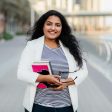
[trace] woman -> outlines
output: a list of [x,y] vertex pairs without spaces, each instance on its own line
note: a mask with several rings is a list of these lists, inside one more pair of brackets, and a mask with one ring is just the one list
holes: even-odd
[[[27,87],[25,93],[24,100],[23,104],[26,112],[76,112],[78,108],[78,102],[77,87],[86,77],[88,73],[86,66],[86,64],[82,57],[82,55],[78,42],[75,37],[71,34],[71,30],[67,22],[62,14],[57,11],[53,10],[50,10],[41,16],[37,22],[36,22],[32,31],[32,35],[30,40],[27,44],[22,54],[19,65],[18,70],[18,79],[22,80],[26,82],[27,82]],[[41,75],[37,73],[32,72],[32,70],[31,66],[33,62],[43,60],[46,59],[50,61],[52,69],[52,75]],[[47,83],[55,85],[55,87],[42,89],[37,88],[38,83],[40,82],[47,82]]]

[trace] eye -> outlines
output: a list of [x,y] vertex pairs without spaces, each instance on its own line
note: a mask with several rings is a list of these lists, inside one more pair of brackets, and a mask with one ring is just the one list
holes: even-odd
[[48,26],[52,25],[52,23],[48,21],[47,20],[46,25],[48,25]]
[[46,25],[50,26],[52,24],[50,23],[46,23]]
[[57,27],[61,27],[61,24],[56,24]]

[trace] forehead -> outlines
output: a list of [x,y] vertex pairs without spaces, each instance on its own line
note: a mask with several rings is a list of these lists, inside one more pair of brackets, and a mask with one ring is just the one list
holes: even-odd
[[61,21],[59,17],[54,15],[50,16],[49,16],[46,21],[47,22],[48,21],[52,22],[61,23]]

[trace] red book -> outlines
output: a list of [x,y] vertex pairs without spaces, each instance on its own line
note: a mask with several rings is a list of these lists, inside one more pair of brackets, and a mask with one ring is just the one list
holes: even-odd
[[[47,75],[53,73],[51,71],[50,62],[45,60],[46,61],[41,61],[35,62],[32,64],[32,68],[33,72],[39,73],[43,75]],[[47,83],[45,82],[40,82],[37,86],[37,88],[41,88],[42,89],[47,88]]]

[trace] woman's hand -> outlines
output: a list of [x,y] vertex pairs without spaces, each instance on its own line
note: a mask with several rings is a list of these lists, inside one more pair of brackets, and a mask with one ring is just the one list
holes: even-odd
[[49,84],[57,85],[61,85],[63,83],[61,82],[60,81],[60,76],[58,75],[39,75],[36,81],[37,82],[47,82]]
[[75,82],[74,81],[72,78],[68,78],[66,79],[61,79],[60,81],[63,83]]
[[62,83],[61,81],[60,83],[60,76],[58,75],[46,75],[46,82],[50,84],[59,85],[63,84]]
[[75,84],[74,80],[72,78],[68,78],[66,79],[61,79],[60,81],[62,84],[57,87],[54,87],[53,90],[59,91],[63,90],[68,87],[68,86],[73,85]]
[[63,83],[57,87],[51,88],[54,90],[59,91],[63,90],[68,87],[68,84],[67,83]]

